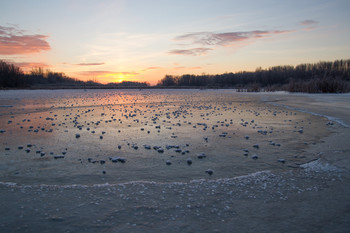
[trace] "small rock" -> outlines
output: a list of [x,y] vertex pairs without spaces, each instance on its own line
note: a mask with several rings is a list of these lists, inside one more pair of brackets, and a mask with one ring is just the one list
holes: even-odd
[[166,165],[171,165],[172,164],[170,160],[167,160],[166,163]]
[[124,163],[126,162],[126,159],[121,157],[113,157],[109,159],[111,160],[111,161],[115,163],[119,162]]
[[186,161],[189,166],[192,164],[192,159],[190,158],[189,157]]
[[197,155],[198,160],[199,159],[207,158],[206,157],[206,156],[204,152],[203,152]]
[[253,156],[252,154],[252,159],[257,160],[258,159],[258,155],[254,154]]
[[76,138],[80,138],[80,134],[76,134],[75,136]]
[[63,155],[56,155],[55,154],[54,159],[60,159],[66,157]]
[[204,171],[211,176],[213,174],[213,170],[211,169],[207,169],[209,170]]
[[158,150],[157,148],[157,152],[162,153],[164,153],[164,149],[163,148],[159,148]]
[[285,159],[278,159],[278,163],[279,162],[283,164],[286,162]]

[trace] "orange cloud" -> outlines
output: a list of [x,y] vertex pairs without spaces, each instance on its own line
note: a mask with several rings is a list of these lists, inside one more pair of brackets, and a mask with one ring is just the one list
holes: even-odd
[[174,67],[174,70],[191,69],[190,70],[198,69],[202,69],[203,68],[198,66],[194,67],[190,67],[180,66],[176,66],[178,67]]
[[27,70],[29,70],[33,68],[39,67],[43,68],[47,68],[51,66],[45,63],[37,62],[15,62],[17,63],[12,63],[26,71]]
[[0,54],[3,55],[29,54],[34,53],[38,53],[44,51],[52,49],[49,44],[46,40],[49,36],[36,34],[37,35],[24,35],[22,30],[12,27],[8,27],[0,26]]
[[148,67],[144,69],[141,71],[146,71],[153,70],[162,69],[162,67]]
[[126,75],[137,75],[140,73],[134,72],[122,72],[106,71],[82,71],[78,72],[79,75],[90,76],[106,76],[121,75],[119,74]]

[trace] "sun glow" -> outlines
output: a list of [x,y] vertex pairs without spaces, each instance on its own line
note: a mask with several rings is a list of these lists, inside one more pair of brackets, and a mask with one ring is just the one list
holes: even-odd
[[108,74],[103,74],[98,77],[100,77],[100,81],[104,83],[111,83],[109,82],[116,83],[121,83],[125,81],[128,81],[128,79],[130,75],[122,73],[106,73]]
[[116,77],[115,82],[120,83],[121,83],[126,80],[126,79],[125,75],[122,74],[118,74]]

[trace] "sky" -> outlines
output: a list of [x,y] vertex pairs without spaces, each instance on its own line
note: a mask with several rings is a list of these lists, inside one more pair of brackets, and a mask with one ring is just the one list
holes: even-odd
[[59,0],[0,0],[0,59],[18,66],[26,72],[38,67],[57,72],[62,72],[71,77],[86,81],[91,80],[105,83],[127,81],[147,82],[154,85],[167,74],[171,75],[194,74],[219,74],[227,72],[253,71],[258,67],[267,68],[279,65],[293,65],[350,58],[350,0],[344,0],[179,0]]

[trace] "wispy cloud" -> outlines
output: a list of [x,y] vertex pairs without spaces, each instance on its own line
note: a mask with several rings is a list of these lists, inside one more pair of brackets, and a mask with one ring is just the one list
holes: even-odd
[[319,21],[311,20],[302,20],[304,21],[300,21],[299,24],[305,26],[313,26],[319,24]]
[[46,63],[40,62],[16,62],[9,60],[4,60],[7,61],[9,63],[13,64],[19,67],[25,71],[32,70],[30,69],[40,67],[43,68],[47,68],[52,67]]
[[169,51],[170,54],[183,55],[191,55],[195,56],[207,54],[208,51],[213,50],[219,47],[225,46],[234,47],[238,47],[242,45],[242,42],[252,41],[263,38],[275,35],[293,32],[288,30],[275,30],[271,31],[263,30],[254,30],[256,31],[236,32],[217,33],[209,32],[199,32],[186,34],[178,36],[173,39],[176,41],[185,41],[187,42],[186,46],[191,46],[198,45],[206,47],[187,49],[183,49],[173,50]]
[[0,54],[3,55],[29,54],[34,53],[39,53],[43,51],[50,50],[51,48],[49,44],[46,40],[47,40],[48,36],[39,34],[31,35],[23,34],[26,32],[16,27],[12,27],[0,26]]
[[19,63],[14,63],[18,66],[24,69],[29,69],[37,67],[46,68],[50,67],[51,66],[45,63],[39,62],[17,62]]
[[181,49],[173,50],[169,51],[170,54],[181,55],[187,55],[198,56],[207,54],[208,51],[213,50],[210,48],[195,48],[191,49]]
[[97,66],[106,64],[102,62],[100,63],[82,63],[76,64],[74,65],[81,66]]
[[182,66],[181,66],[174,67],[174,70],[184,70],[182,69],[190,70],[201,69],[203,68],[199,66],[193,67],[188,67]]
[[207,32],[203,32],[187,34],[176,37],[175,40],[190,40],[192,44],[198,44],[208,46],[227,46],[234,45],[235,43],[251,39],[256,39],[263,38],[268,36],[291,32],[289,31],[284,31],[278,30],[272,31],[268,31],[254,30],[256,31],[238,32],[216,33]]
[[319,23],[319,21],[311,20],[302,20],[304,21],[300,21],[299,24],[300,25],[306,28],[303,29],[305,30],[312,30],[316,28]]
[[81,71],[76,73],[80,74],[78,75],[91,76],[107,76],[122,75],[137,75],[140,73],[136,72],[126,72],[110,71]]
[[158,67],[154,66],[152,67],[148,67],[142,70],[143,71],[155,70],[162,69],[162,67]]

